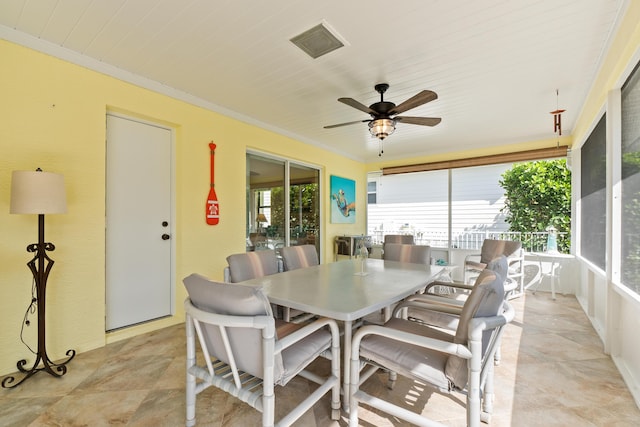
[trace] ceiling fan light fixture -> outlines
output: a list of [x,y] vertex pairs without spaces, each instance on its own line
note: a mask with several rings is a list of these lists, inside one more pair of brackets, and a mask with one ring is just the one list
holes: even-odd
[[379,118],[369,122],[369,129],[372,136],[381,140],[383,140],[394,132],[396,123],[396,121],[392,119],[386,118]]

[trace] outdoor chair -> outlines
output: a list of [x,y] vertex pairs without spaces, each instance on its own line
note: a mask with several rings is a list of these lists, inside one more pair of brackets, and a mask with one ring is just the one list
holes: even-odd
[[315,245],[299,245],[295,246],[284,247],[280,250],[283,260],[284,271],[299,269],[319,264],[319,258]]
[[385,235],[382,248],[382,258],[385,259],[385,249],[387,244],[406,244],[411,245],[415,244],[413,235],[393,235]]
[[[431,261],[431,246],[394,243],[387,243],[385,246],[385,254],[384,261],[391,261],[430,265]],[[383,309],[383,318],[385,321],[389,319],[391,311],[389,306]],[[414,237],[410,235],[408,236],[399,236],[402,237],[410,237],[412,241]]]
[[[261,288],[239,284],[234,286],[212,281],[198,274],[192,274],[183,280],[189,296],[185,301],[187,350],[186,399],[186,426],[195,426],[196,396],[210,386],[215,386],[262,412],[262,426],[273,426],[275,415],[275,385],[286,386],[297,374],[320,385],[280,421],[276,425],[289,426],[331,391],[331,418],[338,421],[340,415],[340,366],[339,331],[336,323],[333,319],[322,318],[296,329],[285,336],[276,331],[274,319],[269,302]],[[331,371],[326,377],[306,371],[306,367],[321,355],[331,358]],[[203,357],[198,366],[196,355],[196,335]]]
[[[413,295],[406,298],[402,303],[397,305],[392,316],[399,316],[428,325],[455,332],[458,327],[461,313],[466,299],[474,286],[461,282],[435,281],[426,286],[426,293]],[[506,280],[508,269],[507,257],[501,255],[487,265],[486,269],[490,270],[503,278],[504,296],[506,301],[517,284]],[[435,286],[450,287],[459,291],[446,297],[429,293],[429,289]],[[500,346],[498,346],[494,359],[496,365],[500,364]]]
[[430,265],[431,263],[431,247],[424,245],[423,245],[388,243],[385,246],[385,253],[384,260],[393,261]]
[[[235,283],[277,273],[283,271],[283,263],[282,259],[278,258],[274,250],[269,249],[252,252],[234,254],[230,255],[226,258],[228,266],[224,268],[224,282],[231,283]],[[280,308],[274,304],[273,309],[277,318],[284,318],[283,314],[284,308]]]
[[[280,250],[282,255],[284,271],[286,271],[313,266],[319,264],[319,260],[316,248],[314,245],[301,245],[297,246],[284,247]],[[283,307],[283,320],[298,322],[305,321],[315,316],[309,313],[305,313],[299,310],[291,309],[288,307]]]
[[463,274],[465,283],[471,283],[486,266],[490,262],[502,254],[507,257],[508,265],[508,271],[507,280],[516,284],[515,289],[510,296],[520,296],[524,291],[524,252],[520,241],[485,239],[482,245],[480,254],[472,254],[465,257]]
[[224,270],[224,281],[228,283],[235,283],[267,275],[278,273],[283,271],[283,263],[277,256],[275,250],[260,250],[262,251],[249,252],[230,255],[226,258],[228,265]]
[[[488,421],[492,410],[493,392],[493,365],[492,360],[503,329],[514,317],[514,312],[509,302],[504,299],[503,278],[491,270],[485,269],[480,274],[460,314],[458,326],[454,335],[410,320],[394,317],[383,326],[370,325],[362,327],[354,334],[351,354],[350,413],[349,426],[354,427],[358,425],[358,406],[362,403],[416,425],[425,426],[442,425],[415,412],[366,393],[359,386],[379,369],[383,368],[448,393],[466,392],[466,410],[467,426],[476,427],[483,421]],[[369,365],[362,373],[360,367]]]

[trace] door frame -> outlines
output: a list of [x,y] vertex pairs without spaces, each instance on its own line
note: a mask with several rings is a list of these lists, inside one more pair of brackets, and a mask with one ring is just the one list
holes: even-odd
[[[170,312],[169,317],[175,316],[176,312],[176,284],[175,280],[176,268],[176,178],[176,128],[160,120],[155,121],[130,114],[126,114],[107,109],[105,113],[105,142],[104,146],[105,154],[105,196],[106,194],[107,175],[109,172],[106,157],[107,141],[106,134],[107,116],[111,116],[165,129],[170,132],[170,177],[169,175],[171,197],[170,198],[170,208],[169,233],[171,237],[170,242],[170,255],[171,261],[169,266],[170,296]],[[107,335],[116,333],[123,330],[127,330],[151,323],[161,321],[167,317],[158,318],[127,326],[109,331],[106,330],[106,294],[107,290],[106,273],[106,209],[108,201],[105,198],[105,317],[104,328]]]

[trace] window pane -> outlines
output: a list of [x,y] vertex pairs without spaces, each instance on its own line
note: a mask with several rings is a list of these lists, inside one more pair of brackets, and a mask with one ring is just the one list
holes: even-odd
[[290,246],[308,244],[315,245],[319,254],[319,239],[317,238],[320,226],[319,215],[319,170],[304,166],[291,163],[290,166],[290,216],[289,220],[290,234]]
[[448,170],[380,176],[376,196],[376,204],[368,204],[368,234],[372,236],[374,242],[382,243],[384,234],[413,234],[417,244],[422,244],[444,248],[448,247]]
[[622,233],[622,258],[621,263],[622,283],[640,294],[640,144],[640,72],[637,66],[629,79],[622,88],[622,198],[622,217],[621,221]]
[[606,265],[606,138],[606,116],[603,116],[590,135],[581,149],[581,228],[580,232],[581,240],[581,255],[597,266],[604,270]]
[[247,250],[273,249],[276,241],[284,239],[283,235],[285,228],[284,205],[284,195],[285,161],[271,159],[248,154],[247,159],[248,186],[247,191]]
[[498,234],[509,231],[509,226],[505,221],[505,215],[499,211],[505,206],[504,190],[499,183],[502,174],[512,166],[511,164],[500,164],[487,166],[453,169],[451,182],[452,188],[452,244],[453,248],[472,249],[479,249],[484,239],[490,237],[495,238]]

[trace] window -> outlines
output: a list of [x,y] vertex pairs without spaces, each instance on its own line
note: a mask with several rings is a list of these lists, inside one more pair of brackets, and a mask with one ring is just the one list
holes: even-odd
[[580,247],[581,255],[604,271],[606,267],[606,116],[603,116],[581,148],[581,203],[580,208],[581,214]]
[[377,203],[368,205],[368,234],[372,236],[375,242],[381,242],[385,234],[413,234],[417,243],[445,249],[450,247],[472,249],[479,248],[487,233],[501,233],[507,231],[508,227],[500,210],[504,205],[504,190],[499,186],[498,182],[503,171],[509,168],[509,164],[387,175],[379,176],[377,186]]
[[314,244],[320,253],[320,239],[318,238],[320,231],[320,174],[318,169],[286,160],[252,153],[247,153],[247,216],[246,220],[247,240],[247,250],[276,249],[285,246],[305,244]]
[[640,157],[640,73],[637,66],[623,87],[621,93],[622,132],[621,202],[621,227],[623,232],[621,246],[621,279],[623,284],[636,292],[640,294]]
[[367,203],[370,204],[376,204],[377,202],[377,182],[378,181],[374,180],[372,181],[368,181],[367,186]]
[[[513,163],[498,164],[383,175],[377,178],[377,197],[376,204],[368,204],[368,234],[372,236],[375,243],[381,243],[385,234],[412,234],[418,244],[430,245],[435,248],[479,249],[486,238],[520,240],[528,251],[537,251],[544,250],[538,242],[546,241],[547,232],[543,229],[512,231],[503,211],[506,201],[504,188],[500,184],[502,176],[505,172],[513,167]],[[563,238],[569,238],[568,233],[563,233]]]

